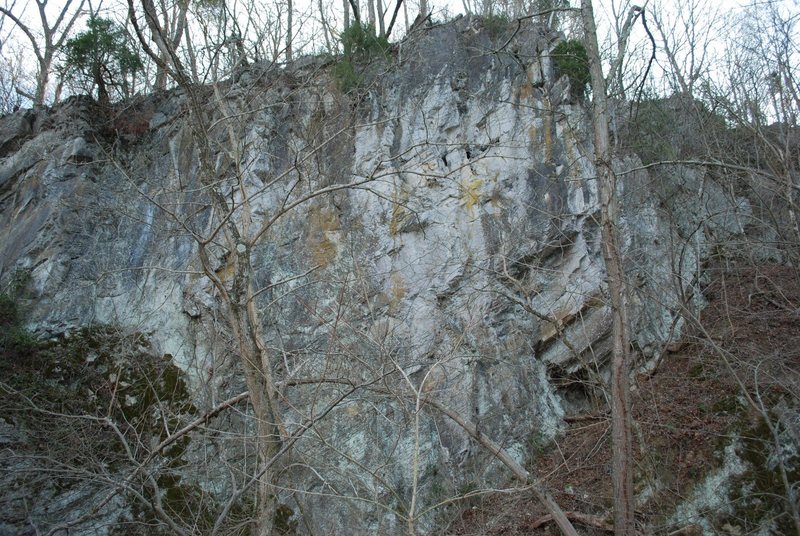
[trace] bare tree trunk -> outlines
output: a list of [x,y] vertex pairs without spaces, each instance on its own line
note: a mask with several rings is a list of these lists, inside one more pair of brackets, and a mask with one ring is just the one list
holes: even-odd
[[661,38],[661,48],[665,54],[672,70],[672,75],[675,81],[678,85],[682,94],[688,97],[691,96],[691,90],[687,81],[683,74],[683,70],[680,66],[674,51],[666,33],[662,22],[662,18],[659,13],[653,13],[653,19],[657,29]]
[[352,9],[353,17],[354,21],[362,25],[361,13],[359,5],[360,5],[359,0],[348,0],[349,4]]
[[[154,87],[156,90],[161,91],[165,90],[167,86],[167,73],[165,69],[161,65],[157,65],[156,70],[156,74],[155,78]],[[162,55],[162,62],[165,63],[167,62],[167,58]]]
[[585,42],[592,80],[592,118],[594,133],[595,159],[601,215],[601,233],[602,251],[608,274],[608,288],[610,295],[613,320],[612,335],[613,340],[611,409],[612,413],[612,455],[615,534],[620,535],[635,536],[632,468],[631,407],[629,387],[630,341],[626,297],[627,289],[617,233],[616,177],[612,168],[609,129],[608,103],[591,0],[581,0],[581,12],[585,34]]
[[293,57],[293,0],[287,0],[287,18],[286,41],[286,49],[285,53],[287,62],[292,61]]
[[629,38],[633,27],[633,24],[643,9],[638,6],[632,6],[629,10],[624,24],[620,32],[617,37],[617,55],[612,64],[609,73],[607,84],[606,92],[611,94],[613,97],[624,101],[626,98],[623,76],[624,72],[623,65],[624,60]]
[[383,37],[389,38],[395,25],[401,6],[405,6],[404,0],[397,0],[389,25],[386,29],[385,33],[383,33]]
[[[281,447],[281,438],[275,401],[275,390],[272,371],[260,331],[260,325],[253,299],[252,267],[250,261],[250,247],[243,238],[232,218],[228,218],[224,231],[233,259],[233,283],[230,291],[217,277],[202,245],[199,252],[204,271],[220,293],[223,305],[244,372],[245,378],[257,425],[258,439],[259,467],[275,457]],[[268,467],[260,476],[258,490],[258,515],[256,533],[260,536],[271,535],[275,509],[274,493],[272,488],[274,471]],[[208,152],[205,148],[199,148],[201,168],[207,172],[203,182],[210,185],[208,179],[214,179]],[[226,200],[217,190],[211,190],[212,203],[221,214],[227,214],[230,209]]]
[[[186,33],[188,42],[188,0],[180,0],[171,8],[164,2],[160,0],[157,11],[155,3],[149,0],[148,8],[155,19],[159,21],[158,28],[159,35],[152,34],[154,42],[160,38],[169,42],[172,50],[177,50]],[[166,51],[160,50],[161,61],[156,63],[156,74],[154,86],[157,90],[166,90],[169,77],[166,66],[170,61]]]
[[386,33],[384,19],[385,11],[382,0],[375,0],[376,6],[376,14],[378,22],[378,35],[382,37],[386,36]]
[[376,15],[375,10],[375,0],[367,0],[368,14],[368,24],[375,28],[375,19]]
[[350,25],[350,6],[348,0],[342,0],[342,4],[344,15],[344,30],[346,30]]
[[65,75],[61,74],[58,79],[54,90],[53,99],[53,103],[59,103],[63,89],[64,83],[64,76]]
[[101,66],[97,65],[94,69],[93,78],[98,91],[98,102],[102,108],[108,108],[110,104],[110,98],[102,70]]
[[[243,369],[258,431],[257,443],[259,464],[256,470],[259,476],[258,515],[256,533],[260,536],[271,535],[275,509],[273,459],[281,449],[282,438],[275,398],[276,393],[270,361],[261,333],[261,327],[253,298],[254,294],[253,272],[250,260],[251,243],[247,236],[247,221],[243,222],[241,230],[231,214],[238,208],[229,202],[219,189],[219,179],[212,155],[214,145],[209,128],[212,122],[208,115],[205,101],[198,96],[191,78],[160,27],[151,0],[144,0],[145,20],[155,39],[159,52],[164,53],[171,61],[162,65],[187,93],[191,131],[198,158],[197,174],[200,181],[207,189],[211,205],[221,219],[219,225],[231,258],[233,278],[231,286],[219,279],[205,251],[205,245],[212,240],[197,239],[199,258],[205,274],[219,292],[224,313],[227,318],[238,357]],[[158,63],[161,55],[149,47],[136,20],[134,0],[128,0],[129,10],[137,36],[146,53]],[[236,135],[230,131],[232,151],[236,151]],[[241,194],[243,199],[248,198],[243,188]]]
[[37,75],[37,81],[36,92],[34,96],[34,105],[41,106],[44,102],[46,97],[47,87],[49,83],[50,72],[52,67],[52,58],[46,55],[39,61],[39,72]]
[[335,52],[332,46],[332,32],[325,11],[325,7],[323,4],[322,0],[318,0],[318,4],[317,6],[319,11],[320,19],[323,30],[323,34],[325,42],[325,50],[330,54],[334,54]]
[[184,29],[185,37],[187,45],[187,53],[189,65],[190,72],[193,79],[199,79],[198,71],[198,67],[197,60],[188,25]]

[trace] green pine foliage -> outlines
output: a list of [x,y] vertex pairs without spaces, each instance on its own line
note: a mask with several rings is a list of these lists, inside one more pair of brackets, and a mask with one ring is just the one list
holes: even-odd
[[63,52],[65,56],[64,65],[68,77],[77,82],[88,82],[97,89],[99,103],[108,105],[112,88],[125,88],[130,76],[143,68],[142,60],[132,45],[124,29],[112,20],[91,16],[87,24],[87,30],[66,42]]
[[2,370],[2,358],[8,356],[13,360],[28,360],[38,347],[38,343],[34,336],[25,328],[23,315],[20,306],[20,298],[24,296],[27,285],[30,281],[31,275],[29,270],[19,269],[13,273],[4,293],[0,293],[0,374]]
[[[0,356],[7,356],[15,360],[27,360],[36,349],[38,344],[35,338],[25,329],[17,300],[12,296],[5,294],[0,294]],[[0,371],[3,367],[0,362]]]
[[582,42],[578,40],[566,40],[557,45],[551,54],[554,64],[556,76],[567,76],[570,83],[570,95],[573,100],[580,100],[586,96],[587,89],[590,84],[591,78],[586,50]]
[[386,37],[377,35],[373,26],[354,22],[340,35],[343,48],[343,59],[333,68],[333,76],[338,88],[345,93],[349,93],[360,88],[363,84],[363,72],[366,66],[377,60],[389,60],[391,47]]
[[377,36],[373,25],[365,25],[355,22],[348,27],[341,35],[341,39],[344,51],[345,58],[358,62],[371,60],[377,58],[387,58],[390,50],[390,45],[387,39],[381,36]]
[[500,14],[492,14],[486,15],[483,19],[483,26],[488,31],[491,38],[496,39],[501,35],[508,30],[511,22],[507,14],[502,13]]

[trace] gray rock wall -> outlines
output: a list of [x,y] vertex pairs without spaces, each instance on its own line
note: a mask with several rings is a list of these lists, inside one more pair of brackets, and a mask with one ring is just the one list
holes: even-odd
[[[394,48],[394,60],[367,68],[360,97],[341,95],[319,61],[283,70],[253,67],[217,89],[203,88],[220,148],[215,157],[222,192],[236,203],[244,202],[237,184],[248,192],[247,206],[233,213],[239,225],[260,226],[287,205],[323,187],[333,192],[309,198],[276,221],[254,246],[252,259],[262,291],[258,299],[277,377],[285,386],[300,378],[336,378],[372,382],[373,390],[358,389],[303,437],[285,464],[279,495],[300,503],[309,527],[339,534],[400,533],[413,496],[417,514],[460,490],[506,483],[507,474],[450,422],[406,398],[415,389],[457,410],[523,462],[558,431],[565,413],[585,408],[603,377],[610,325],[597,220],[598,207],[587,110],[565,101],[566,81],[553,79],[547,55],[558,37],[525,27],[504,51],[472,18],[428,30]],[[73,98],[53,110],[18,113],[0,120],[0,273],[5,282],[22,270],[31,275],[27,298],[31,327],[42,333],[58,333],[93,324],[115,324],[148,333],[154,345],[187,372],[200,406],[206,407],[244,389],[213,285],[199,273],[194,235],[206,237],[218,220],[196,175],[196,155],[186,122],[185,94],[175,91],[120,108],[111,128],[87,99]],[[692,294],[707,247],[703,226],[731,233],[743,232],[735,217],[747,217],[747,206],[693,170],[675,169],[657,176],[638,170],[633,158],[619,161],[626,267],[633,287],[634,335],[643,363],[657,359],[665,345],[679,336],[682,325],[677,309],[681,294]],[[342,392],[342,385],[313,383],[283,388],[283,418],[289,431]],[[225,281],[228,252],[220,240],[212,246],[219,277]],[[436,524],[441,508],[421,516],[419,531]]]

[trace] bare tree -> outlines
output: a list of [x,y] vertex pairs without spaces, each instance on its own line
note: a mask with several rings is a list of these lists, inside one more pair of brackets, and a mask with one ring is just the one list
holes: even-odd
[[[721,159],[765,170],[782,198],[789,221],[788,229],[779,229],[788,244],[800,242],[800,216],[797,198],[800,187],[800,160],[798,160],[800,103],[800,51],[796,42],[797,16],[774,3],[745,10],[734,22],[735,38],[728,42],[725,60],[722,67],[723,77],[708,77],[703,80],[704,94],[712,106],[722,109],[730,121],[752,139],[743,150],[718,153]],[[798,262],[794,251],[791,262]]]
[[25,94],[37,106],[43,105],[47,97],[47,92],[55,56],[65,43],[74,24],[80,15],[85,0],[78,0],[76,5],[73,0],[67,0],[58,12],[55,22],[47,19],[48,0],[36,0],[37,12],[40,24],[38,28],[25,21],[22,15],[16,8],[16,1],[10,4],[0,8],[0,13],[12,21],[29,40],[38,64],[37,80],[35,94]]
[[[401,8],[404,4],[404,0],[397,0],[393,9],[391,18],[387,26],[386,24],[385,17],[389,10],[383,8],[381,0],[367,0],[368,18],[366,22],[362,21],[360,11],[357,0],[343,0],[349,2],[349,5],[352,9],[354,20],[360,24],[371,26],[376,32],[379,37],[389,38],[394,27]],[[349,26],[348,20],[349,14],[349,10],[345,7],[345,29]],[[429,14],[425,11],[425,15]]]
[[652,18],[660,40],[660,46],[667,58],[670,69],[667,75],[674,89],[689,98],[696,96],[695,86],[706,74],[712,61],[713,42],[723,29],[723,19],[720,15],[718,5],[704,0],[682,0],[675,5],[670,12],[664,10],[652,11]]
[[25,51],[14,43],[4,39],[0,38],[0,53],[2,53],[2,60],[0,60],[0,114],[10,113],[21,106],[26,99],[23,95],[28,95],[33,93],[35,89],[35,81],[25,68]]
[[[190,0],[180,0],[168,4],[165,0],[159,0],[158,6],[151,0],[144,0],[143,5],[145,9],[150,11],[153,17],[158,19],[160,22],[159,26],[164,29],[165,37],[169,42],[171,47],[177,50],[187,31],[187,18]],[[157,64],[155,84],[156,89],[166,89],[168,76],[166,71]],[[167,58],[161,57],[162,63]]]
[[595,165],[600,203],[600,220],[603,256],[606,266],[613,321],[612,328],[613,348],[611,370],[611,398],[612,424],[614,504],[615,533],[631,536],[635,535],[632,454],[632,425],[629,378],[630,370],[630,341],[627,296],[628,291],[618,234],[617,186],[616,177],[612,164],[612,152],[609,134],[609,109],[592,4],[591,0],[581,0],[581,12],[585,35],[585,42],[592,82],[592,123],[594,135]]
[[624,77],[625,70],[623,64],[628,56],[628,44],[632,30],[637,19],[645,15],[642,7],[635,5],[629,7],[627,14],[621,27],[619,25],[621,18],[617,16],[614,17],[616,35],[617,33],[616,53],[612,61],[606,81],[605,85],[609,95],[622,100],[626,98],[625,92]]
[[287,0],[287,14],[286,37],[285,55],[287,61],[291,61],[293,58],[293,37],[294,33],[293,20],[293,10],[294,12],[293,0]]

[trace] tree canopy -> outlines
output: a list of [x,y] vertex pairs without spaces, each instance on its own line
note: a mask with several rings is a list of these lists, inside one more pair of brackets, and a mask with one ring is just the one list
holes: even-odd
[[102,104],[108,104],[110,100],[109,88],[118,87],[125,87],[129,76],[142,69],[142,60],[130,42],[124,30],[112,20],[92,16],[87,23],[87,30],[68,41],[64,48],[65,56],[64,65],[69,78],[88,81],[97,89],[98,101]]

